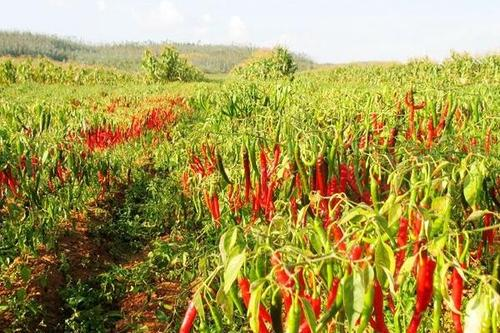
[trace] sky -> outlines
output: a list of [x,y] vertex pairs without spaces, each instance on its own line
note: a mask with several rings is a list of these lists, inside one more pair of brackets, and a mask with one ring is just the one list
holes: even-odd
[[252,45],[269,47],[280,44],[296,52],[304,53],[317,62],[340,63],[358,61],[396,60],[401,61],[426,56],[438,61],[450,56],[450,51],[467,52],[476,55],[500,51],[500,0],[367,0],[363,1],[345,0],[246,0],[14,0],[1,0],[0,30],[18,30],[53,34],[93,43],[133,41],[161,41]]

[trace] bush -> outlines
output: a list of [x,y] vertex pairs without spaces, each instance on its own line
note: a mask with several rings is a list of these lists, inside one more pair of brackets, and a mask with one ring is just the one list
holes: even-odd
[[204,79],[203,73],[192,65],[188,63],[186,59],[180,57],[178,51],[170,47],[166,47],[159,56],[153,55],[151,51],[147,50],[144,55],[142,62],[142,66],[145,71],[146,82],[159,83],[175,81],[200,81]]
[[292,55],[286,48],[279,47],[274,49],[272,53],[266,56],[254,59],[249,62],[237,67],[232,73],[247,79],[281,79],[285,78],[289,79],[293,79],[294,75],[297,70],[297,65],[294,60]]

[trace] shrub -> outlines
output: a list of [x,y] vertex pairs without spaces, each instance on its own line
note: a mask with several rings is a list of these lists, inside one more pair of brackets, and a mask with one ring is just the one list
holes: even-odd
[[142,66],[145,71],[146,82],[159,83],[175,81],[199,81],[204,79],[203,73],[192,65],[179,55],[178,51],[171,47],[166,47],[159,56],[153,55],[151,51],[147,50],[144,55],[142,62]]
[[297,70],[297,65],[294,60],[292,55],[286,48],[279,47],[274,49],[272,53],[262,57],[258,57],[236,68],[232,73],[247,79],[281,79],[285,78],[289,79],[293,79],[294,75]]

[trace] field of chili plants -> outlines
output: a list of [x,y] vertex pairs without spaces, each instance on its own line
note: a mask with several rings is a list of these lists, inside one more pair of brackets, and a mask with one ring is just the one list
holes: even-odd
[[497,332],[500,328],[500,213],[500,166],[498,136],[500,128],[500,56],[476,58],[454,55],[440,65],[421,59],[405,64],[331,67],[275,78],[233,74],[218,82],[147,84],[117,76],[105,85],[98,78],[89,83],[30,81],[9,81],[0,87],[0,328],[7,332],[311,332]]

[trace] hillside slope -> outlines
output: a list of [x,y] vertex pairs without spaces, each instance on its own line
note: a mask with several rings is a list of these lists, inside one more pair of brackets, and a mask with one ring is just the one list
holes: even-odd
[[[160,43],[146,42],[131,42],[112,44],[90,44],[66,38],[28,32],[0,31],[0,56],[43,56],[60,61],[73,61],[85,64],[102,65],[130,71],[136,71],[140,69],[140,62],[145,49],[151,49],[157,53],[166,45],[172,45],[176,48],[196,66],[208,73],[227,73],[236,65],[248,59],[258,48],[246,46],[226,45],[210,45],[190,43],[174,43],[164,42]],[[300,69],[311,69],[315,64],[304,55],[295,54],[295,57]]]

